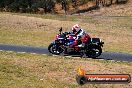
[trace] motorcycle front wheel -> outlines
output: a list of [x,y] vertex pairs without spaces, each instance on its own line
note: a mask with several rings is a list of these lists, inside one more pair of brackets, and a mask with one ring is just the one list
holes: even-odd
[[57,55],[61,54],[64,50],[59,46],[58,46],[55,44],[53,44],[51,43],[48,48],[49,52],[53,54]]

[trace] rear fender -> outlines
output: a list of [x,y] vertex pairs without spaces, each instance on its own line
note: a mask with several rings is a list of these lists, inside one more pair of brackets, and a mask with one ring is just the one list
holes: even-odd
[[104,42],[102,42],[102,40],[98,38],[91,38],[91,44],[94,45],[95,45],[103,47]]
[[103,47],[104,42],[99,42],[100,43],[96,44],[100,46]]

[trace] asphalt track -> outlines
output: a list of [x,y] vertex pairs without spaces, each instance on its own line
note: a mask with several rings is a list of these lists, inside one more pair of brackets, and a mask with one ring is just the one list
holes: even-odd
[[[31,53],[42,54],[46,54],[50,55],[50,54],[47,49],[48,48],[41,47],[37,47],[23,46],[9,45],[0,44],[0,50],[7,51],[22,52]],[[101,56],[96,59],[112,60],[119,61],[123,61],[132,62],[132,54],[117,53],[113,52],[103,52]],[[73,54],[72,56],[74,56]]]

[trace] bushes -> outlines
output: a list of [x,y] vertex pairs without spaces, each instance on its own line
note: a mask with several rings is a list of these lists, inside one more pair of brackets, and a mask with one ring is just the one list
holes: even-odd
[[5,9],[7,10],[5,11],[18,12],[31,12],[35,11],[35,12],[39,9],[37,8],[42,8],[46,11],[44,12],[51,12],[54,8],[55,4],[55,0],[0,0],[0,9],[6,10]]
[[4,6],[4,0],[0,0],[0,8],[3,8]]
[[[62,3],[62,1],[65,1],[63,0],[0,0],[0,9],[1,9],[5,11],[18,12],[31,12],[38,13],[36,12],[40,11],[40,7],[42,11],[42,8],[46,14],[48,12],[53,12],[54,10],[55,4],[58,3]],[[66,4],[69,5],[69,3],[72,3],[72,0],[65,0],[66,1]]]
[[66,10],[64,11],[68,10],[69,7],[68,6],[72,4],[73,6],[74,4],[76,8],[77,5],[81,5],[86,3],[91,0],[0,0],[0,10],[15,12],[29,12],[27,13],[34,12],[32,13],[43,12],[41,13],[45,12],[45,13],[49,12],[53,12],[54,10],[55,4],[58,3],[62,4],[62,9]]
[[10,10],[8,11],[15,12],[19,11],[19,4],[15,2],[14,2],[10,4],[8,8]]

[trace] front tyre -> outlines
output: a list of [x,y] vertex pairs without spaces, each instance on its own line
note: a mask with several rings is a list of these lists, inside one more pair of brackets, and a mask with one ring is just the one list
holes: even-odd
[[59,46],[58,46],[55,44],[51,43],[48,48],[49,52],[53,54],[57,55],[61,54],[64,50]]
[[102,52],[102,48],[99,46],[95,45],[91,47],[87,50],[86,51],[86,55],[90,58],[95,58],[100,56]]

